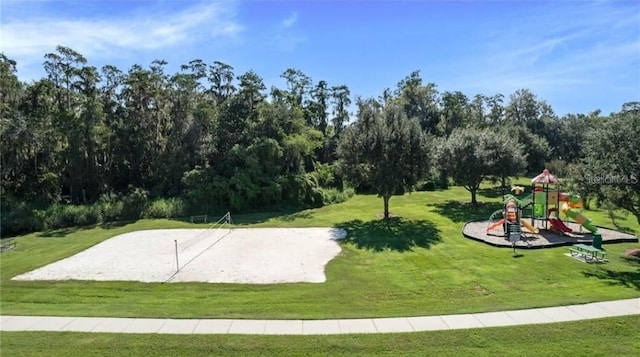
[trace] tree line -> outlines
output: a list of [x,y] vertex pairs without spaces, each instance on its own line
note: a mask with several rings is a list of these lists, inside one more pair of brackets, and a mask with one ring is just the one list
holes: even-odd
[[[133,65],[126,72],[110,64],[97,69],[81,54],[68,47],[58,46],[54,52],[43,55],[46,77],[25,84],[19,80],[15,61],[0,53],[1,159],[2,231],[12,233],[40,228],[35,222],[46,220],[50,208],[74,205],[98,205],[90,220],[138,218],[150,201],[179,202],[181,212],[215,213],[230,210],[241,212],[282,205],[317,206],[347,199],[355,189],[381,194],[387,206],[390,195],[421,187],[446,186],[449,177],[469,188],[475,198],[476,183],[457,174],[461,166],[468,163],[451,159],[469,155],[493,167],[484,171],[482,178],[497,177],[504,181],[509,176],[542,170],[547,164],[564,170],[565,163],[577,163],[584,158],[585,140],[591,128],[612,118],[629,117],[637,121],[638,103],[628,103],[622,112],[604,118],[599,111],[556,117],[550,105],[525,88],[506,97],[502,94],[467,96],[461,92],[440,92],[435,83],[424,83],[417,70],[400,81],[394,89],[385,89],[379,98],[353,97],[347,85],[315,81],[298,69],[288,68],[282,74],[286,88],[267,88],[259,74],[251,71],[237,75],[231,65],[217,61],[209,63],[197,58],[181,66],[177,73],[167,73],[165,60],[155,60],[147,67]],[[353,123],[349,111],[353,102],[357,109]],[[105,207],[122,207],[110,215]],[[383,188],[378,181],[393,177]],[[49,228],[66,223],[43,224]],[[471,137],[484,129],[477,140]]]

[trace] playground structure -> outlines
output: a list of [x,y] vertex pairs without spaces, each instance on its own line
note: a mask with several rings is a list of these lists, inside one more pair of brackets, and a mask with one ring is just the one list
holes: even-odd
[[505,195],[503,203],[504,206],[502,210],[495,211],[490,217],[490,222],[494,221],[499,216],[503,217],[492,224],[491,222],[487,228],[487,232],[491,231],[501,225],[504,233],[512,242],[520,240],[520,236],[522,232],[521,226],[524,226],[530,233],[536,233],[540,232],[537,228],[522,218],[522,210],[530,204],[519,200],[515,197],[511,195]]
[[[560,214],[571,219],[592,233],[593,246],[601,249],[602,239],[597,227],[592,224],[590,219],[584,216],[579,210],[582,206],[582,202],[579,196],[561,191],[560,180],[546,169],[542,173],[531,180],[531,192],[528,196],[519,199],[510,193],[504,196],[503,209],[495,212],[491,215],[489,220],[493,221],[496,216],[502,215],[502,219],[490,224],[487,228],[487,233],[499,226],[503,227],[503,233],[512,243],[524,234],[520,226],[525,226],[529,233],[538,234],[542,230],[553,230],[561,234],[574,233],[579,233],[568,227],[562,220]],[[517,194],[524,190],[522,187],[515,187],[511,190]],[[528,213],[528,217],[522,218]]]
[[619,242],[637,242],[638,238],[633,235],[605,228],[595,226],[581,211],[583,204],[579,196],[568,192],[563,192],[558,178],[545,169],[542,173],[531,180],[531,186],[526,195],[522,195],[526,188],[518,186],[512,188],[512,193],[503,196],[503,207],[491,214],[488,220],[472,222],[467,222],[462,230],[465,237],[481,241],[495,246],[524,247],[531,248],[562,245],[571,245],[577,243],[588,244],[598,249],[602,249],[603,240],[608,243]]

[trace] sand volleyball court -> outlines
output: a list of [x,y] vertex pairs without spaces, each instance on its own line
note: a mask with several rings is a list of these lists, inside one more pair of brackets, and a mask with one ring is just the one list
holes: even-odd
[[84,280],[107,281],[172,282],[247,283],[254,284],[287,283],[304,282],[319,283],[327,281],[324,270],[326,264],[342,250],[337,241],[347,236],[343,230],[334,228],[222,228],[213,229],[164,229],[130,232],[109,239],[70,257],[17,276],[11,280]]

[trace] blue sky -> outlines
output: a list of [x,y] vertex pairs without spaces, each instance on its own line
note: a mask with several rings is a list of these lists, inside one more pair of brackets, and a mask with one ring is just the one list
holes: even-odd
[[43,55],[59,44],[81,52],[96,68],[111,63],[126,72],[133,64],[148,66],[155,58],[168,60],[168,73],[175,73],[181,65],[198,58],[210,63],[217,60],[233,65],[237,75],[254,69],[268,85],[285,86],[279,75],[288,68],[298,68],[317,82],[324,79],[331,85],[347,84],[353,95],[377,96],[415,70],[420,70],[423,81],[435,83],[440,91],[461,91],[467,95],[502,93],[507,97],[519,88],[527,88],[550,104],[558,115],[589,112],[600,108],[604,114],[620,110],[622,103],[640,100],[640,1],[447,1],[409,0],[399,1],[367,0],[300,1],[222,0],[215,1],[185,0],[1,0],[0,5],[0,51],[18,62],[18,75],[24,82],[43,77]]

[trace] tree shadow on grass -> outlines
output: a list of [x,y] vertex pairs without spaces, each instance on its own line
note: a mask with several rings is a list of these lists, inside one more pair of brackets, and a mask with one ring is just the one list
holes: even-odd
[[292,221],[298,219],[310,219],[314,217],[313,213],[308,211],[302,211],[304,212],[299,212],[283,215],[276,218],[277,219],[283,221]]
[[92,225],[88,226],[76,227],[71,227],[46,230],[37,234],[38,237],[45,238],[62,238],[68,235],[79,231],[88,229],[92,229],[96,227],[96,225]]
[[102,229],[113,229],[122,227],[131,224],[135,223],[137,220],[124,220],[120,221],[112,221],[101,224]]
[[506,194],[510,193],[510,187],[506,187],[503,189],[499,187],[491,187],[489,188],[482,188],[478,189],[477,194],[488,198],[502,198],[504,194]]
[[[305,212],[298,209],[283,209],[264,212],[257,212],[241,213],[237,214],[231,213],[231,223],[235,225],[251,225],[265,222],[274,219],[285,221],[292,221],[297,218],[301,218],[305,219],[313,217],[311,212]],[[219,219],[223,217],[224,213],[220,213],[212,215],[207,215],[207,219],[206,223],[201,217],[205,214],[170,218],[171,220],[200,225],[205,224],[213,224]],[[197,217],[197,221],[192,221],[192,217]]]
[[633,234],[637,234],[637,232],[632,228],[628,226],[624,226],[617,223],[615,223],[613,224],[616,229],[616,230],[620,231],[624,233]]
[[99,224],[94,224],[82,226],[64,227],[66,228],[49,229],[42,232],[38,233],[37,237],[48,238],[61,238],[65,237],[70,234],[85,230],[93,229],[97,227],[104,229],[113,229],[125,226],[137,222],[134,220],[127,220],[123,221],[118,221],[106,222]]
[[463,222],[479,220],[487,220],[492,213],[503,208],[502,202],[495,202],[479,203],[474,205],[457,201],[450,200],[443,203],[427,204],[430,207],[434,207],[434,211],[439,214],[446,217],[455,222]]
[[607,269],[599,269],[595,271],[587,271],[582,273],[587,277],[591,277],[607,281],[611,285],[618,285],[636,289],[636,290],[640,290],[640,268],[635,271],[615,271]]
[[389,218],[389,223],[384,220],[374,220],[366,222],[359,220],[354,220],[341,223],[336,226],[345,230],[347,234],[344,241],[354,244],[357,248],[372,250],[378,252],[389,250],[401,252],[412,251],[414,247],[419,247],[428,249],[433,245],[441,242],[440,232],[433,223],[425,220],[414,220],[408,221],[399,217]]
[[249,225],[266,222],[272,219],[289,222],[298,219],[310,219],[314,217],[313,212],[292,209],[290,210],[286,210],[270,212],[248,213],[231,216],[232,224],[237,225]]

